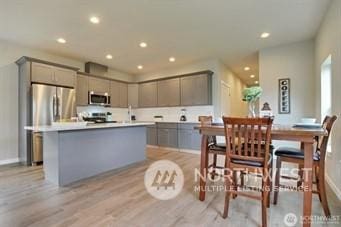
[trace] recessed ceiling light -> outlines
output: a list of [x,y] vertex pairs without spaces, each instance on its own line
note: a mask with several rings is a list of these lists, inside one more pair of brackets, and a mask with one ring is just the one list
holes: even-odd
[[256,76],[254,75],[250,75],[250,78],[254,78]]
[[107,59],[112,59],[114,57],[112,55],[108,54],[106,56]]
[[270,33],[265,32],[263,33],[262,33],[260,37],[263,38],[268,38],[270,35]]
[[170,62],[174,62],[175,60],[175,58],[174,57],[170,57],[169,60]]
[[137,68],[141,70],[142,68],[143,70],[143,66],[142,65],[138,65]]
[[246,66],[248,67],[244,67],[245,72],[246,71],[249,71],[250,69],[250,67]]
[[93,17],[90,17],[90,22],[94,24],[98,24],[100,21],[101,20],[97,17],[95,16],[91,16]]
[[64,38],[58,38],[57,41],[58,42],[63,44],[67,42],[66,41]]
[[147,43],[143,42],[142,42],[139,44],[141,48],[143,48],[147,47]]
[[255,81],[255,84],[259,84],[259,81]]

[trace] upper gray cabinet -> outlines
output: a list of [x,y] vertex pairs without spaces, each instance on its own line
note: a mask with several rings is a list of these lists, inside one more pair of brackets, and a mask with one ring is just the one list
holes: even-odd
[[206,105],[211,105],[212,103],[211,79],[211,75],[203,74],[204,75],[199,75],[182,77],[180,80],[181,86],[181,105],[185,106]]
[[145,82],[147,83],[143,83],[139,84],[139,107],[156,107],[157,105],[157,82]]
[[55,83],[56,85],[65,86],[75,87],[76,83],[76,72],[71,70],[61,68],[57,68],[55,67],[54,73],[55,79]]
[[110,93],[110,81],[105,79],[93,77],[89,77],[89,91],[92,91],[100,93]]
[[125,83],[123,83],[115,81],[111,81],[110,84],[111,105],[111,107],[115,107],[126,108],[128,105],[128,85]]
[[88,105],[88,100],[89,82],[89,77],[84,75],[77,75],[77,79],[76,94],[76,102],[78,106],[83,106]]
[[177,78],[173,79],[161,80],[157,82],[157,102],[159,107],[174,106],[179,106],[180,104],[180,78]]
[[119,107],[124,108],[128,107],[128,84],[124,83],[119,83]]
[[32,68],[31,81],[34,82],[48,84],[60,86],[73,87],[75,87],[76,79],[76,71],[71,70],[40,63],[32,62]]

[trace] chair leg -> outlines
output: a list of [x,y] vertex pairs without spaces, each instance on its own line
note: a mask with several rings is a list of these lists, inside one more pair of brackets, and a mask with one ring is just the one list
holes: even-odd
[[298,188],[302,186],[303,178],[303,170],[304,166],[303,165],[299,165],[298,167],[299,169],[298,173],[299,177],[299,180],[297,182],[297,186]]
[[211,174],[211,179],[214,180],[216,172],[217,160],[217,154],[213,154],[213,163],[212,167],[213,167]]
[[262,204],[262,227],[266,227],[267,225],[267,197],[266,182],[262,180],[262,202],[261,200]]
[[315,175],[314,173],[315,177],[317,190],[318,191],[319,201],[322,202],[321,193],[321,192],[319,184],[319,171],[318,166],[315,166],[314,170],[315,172],[314,171]]
[[[233,171],[233,190],[236,191],[238,190],[237,183],[238,185],[237,171]],[[233,199],[234,199],[238,196],[236,194],[233,194]]]
[[265,170],[267,171],[269,172],[267,178],[265,184],[266,186],[265,191],[266,189],[265,193],[266,197],[265,196],[266,202],[266,207],[269,208],[270,208],[270,196],[271,188],[270,173],[269,171],[272,171],[269,169]]
[[325,215],[328,217],[330,217],[331,214],[329,208],[326,194],[325,181],[325,173],[324,168],[320,168],[322,169],[319,169],[319,186],[321,198],[322,204],[324,211]]
[[277,204],[279,190],[280,180],[280,176],[281,164],[281,160],[279,156],[277,156],[276,165],[276,169],[275,184],[274,197],[273,204]]
[[244,184],[244,178],[245,174],[242,170],[240,173],[241,187],[244,187],[245,182]]
[[225,201],[223,215],[222,217],[225,218],[223,219],[227,218],[228,214],[229,204],[231,192],[230,191],[231,187],[230,189],[231,184],[233,184],[233,182],[230,182],[230,178],[225,178],[225,190],[226,188],[225,197]]
[[270,190],[268,194],[267,206],[269,209],[270,205],[271,198],[271,194],[273,191],[273,159],[270,164],[270,167],[268,171],[269,171],[269,190]]

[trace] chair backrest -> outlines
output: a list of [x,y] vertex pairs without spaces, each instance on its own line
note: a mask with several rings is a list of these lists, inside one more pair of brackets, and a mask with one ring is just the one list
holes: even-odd
[[[211,126],[213,121],[213,117],[211,116],[199,116],[198,119],[202,127],[203,126]],[[216,137],[214,136],[209,136],[208,139],[208,146],[213,145],[217,143],[216,141]]]
[[328,144],[332,129],[334,124],[337,119],[337,116],[333,115],[335,116],[326,116],[323,122],[323,128],[328,131],[328,135],[324,136],[323,136],[321,141],[318,145],[318,148],[320,152],[320,160],[323,161],[325,160],[326,152],[327,152]]
[[211,117],[213,116],[199,116],[198,119],[202,127],[203,126],[208,126],[212,125],[213,118]]
[[269,151],[271,139],[271,131],[273,120],[272,118],[239,118],[223,117],[224,126],[225,130],[226,144],[230,144],[230,146],[226,146],[226,150],[228,158],[260,162],[264,164],[264,167],[269,159]]

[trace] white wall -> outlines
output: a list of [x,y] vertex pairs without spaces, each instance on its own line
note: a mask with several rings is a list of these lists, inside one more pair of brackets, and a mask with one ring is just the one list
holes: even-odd
[[[314,56],[314,41],[304,41],[276,47],[264,49],[259,52],[259,63],[260,85],[263,89],[263,93],[260,99],[260,106],[262,106],[265,101],[269,103],[275,117],[274,123],[287,124],[292,124],[300,121],[301,118],[306,117],[315,117],[315,99]],[[278,78],[290,78],[291,88],[291,114],[278,114]],[[274,142],[275,145],[280,145],[284,143]]]
[[[285,123],[289,124],[298,122],[303,117],[315,117],[315,89],[314,66],[314,45],[313,41],[306,41],[275,47],[261,50],[259,53],[260,81],[260,85],[263,89],[263,93],[260,100],[260,105],[262,106],[264,102],[268,102],[275,116],[275,123]],[[291,104],[291,114],[278,114],[278,78],[290,78],[291,88],[290,86]]]
[[[17,148],[18,140],[18,67],[14,62],[23,56],[27,56],[76,67],[80,68],[82,72],[84,69],[84,62],[64,57],[53,55],[46,52],[14,44],[0,40],[0,96],[2,101],[0,109],[0,164],[16,161],[18,157],[18,146]],[[133,80],[133,76],[111,69],[106,76],[117,79],[129,81]]]
[[320,70],[321,64],[330,54],[332,58],[332,113],[339,116],[339,118],[335,124],[332,136],[332,154],[327,156],[326,164],[328,179],[329,183],[336,192],[341,200],[341,154],[340,150],[341,146],[341,119],[340,115],[341,111],[341,104],[340,100],[341,94],[341,24],[341,0],[333,0],[319,30],[315,42],[315,49],[316,89],[315,98],[317,102],[316,109],[316,116],[319,116],[321,112],[321,93]]
[[223,64],[217,59],[211,59],[209,60],[201,61],[190,64],[180,67],[170,68],[147,74],[136,76],[136,81],[142,81],[184,74],[198,71],[209,70],[213,71],[212,90],[213,107],[214,113],[215,118],[221,118],[220,103],[221,98],[220,89],[220,84],[221,80],[222,80],[229,84],[231,88],[231,114],[238,116],[245,116],[246,112],[245,108],[245,104],[241,100],[241,94],[242,90],[245,86],[243,82],[235,75]]

